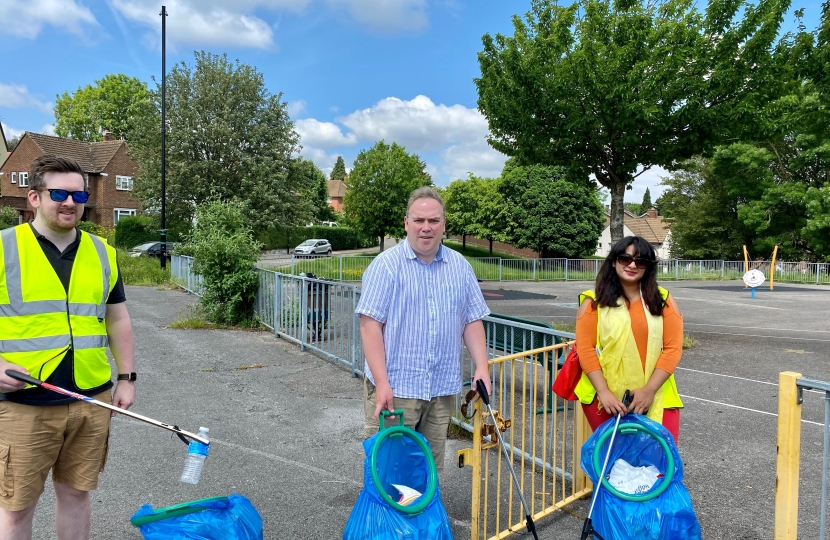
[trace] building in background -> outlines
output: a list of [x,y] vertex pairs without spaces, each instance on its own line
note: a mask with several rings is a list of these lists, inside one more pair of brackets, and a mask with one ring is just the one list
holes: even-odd
[[[624,236],[641,236],[651,243],[660,259],[669,259],[671,235],[663,217],[659,216],[656,208],[652,207],[647,213],[638,216],[625,209],[624,216]],[[606,222],[605,227],[599,239],[595,255],[603,257],[607,256],[612,246],[610,230],[610,209],[606,207]]]
[[0,125],[0,168],[4,164],[9,154],[7,141],[1,123]]
[[18,210],[21,223],[34,218],[34,210],[28,203],[29,171],[33,160],[42,155],[48,154],[72,158],[79,162],[87,174],[87,189],[90,193],[90,199],[86,205],[83,220],[107,227],[115,225],[121,217],[136,215],[141,209],[140,201],[132,198],[133,176],[138,172],[138,164],[128,158],[126,141],[116,140],[111,133],[105,132],[103,142],[87,142],[29,132],[25,133],[0,169],[0,206],[10,206]]
[[343,180],[328,180],[328,204],[335,212],[342,213],[343,211],[343,199],[345,195],[347,187]]

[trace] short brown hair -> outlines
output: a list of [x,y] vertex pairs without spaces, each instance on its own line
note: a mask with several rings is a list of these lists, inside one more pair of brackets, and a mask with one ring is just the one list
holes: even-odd
[[32,162],[30,174],[29,189],[34,190],[42,189],[46,187],[45,174],[50,172],[67,173],[77,173],[81,175],[84,181],[84,186],[86,189],[87,176],[81,165],[74,159],[67,157],[60,157],[53,155],[46,154],[38,157]]
[[411,193],[408,201],[406,215],[408,216],[412,205],[418,200],[427,198],[437,200],[442,209],[442,213],[445,213],[444,201],[436,189],[430,186],[423,186],[416,189]]

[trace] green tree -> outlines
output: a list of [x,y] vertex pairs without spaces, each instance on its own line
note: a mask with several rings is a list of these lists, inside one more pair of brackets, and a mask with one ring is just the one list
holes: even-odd
[[409,196],[412,191],[422,186],[431,185],[431,178],[425,170],[425,163],[416,155],[407,153],[405,148],[394,143],[387,145],[382,139],[370,149],[361,151],[358,155],[346,183],[348,188],[344,198],[344,212],[358,229],[365,235],[379,238],[379,250],[383,252],[384,238],[388,235],[403,239],[405,235],[403,220]]
[[116,137],[130,140],[138,116],[143,107],[150,102],[151,94],[145,83],[136,78],[120,74],[110,74],[81,89],[70,95],[67,91],[57,97],[54,109],[55,119],[55,131],[58,136],[87,141],[101,141],[104,130],[110,130]]
[[259,283],[255,267],[259,254],[260,245],[255,239],[247,216],[247,204],[239,200],[223,201],[216,198],[197,206],[196,223],[186,244],[181,249],[194,257],[193,271],[203,277],[203,294],[200,301],[211,322],[230,325],[249,324],[254,320],[254,302]]
[[626,1],[580,0],[566,7],[553,0],[534,0],[525,19],[513,16],[514,36],[483,36],[484,50],[478,54],[481,76],[475,80],[479,95],[478,106],[488,121],[491,135],[488,141],[494,148],[527,164],[563,165],[570,175],[586,179],[591,175],[611,192],[611,234],[613,241],[623,237],[623,207],[625,191],[638,175],[656,164],[667,168],[724,140],[753,117],[755,107],[780,89],[769,67],[770,46],[776,38],[780,22],[790,3],[786,0],[761,0],[753,4],[738,0],[713,0],[702,15],[691,0]]
[[[173,67],[167,78],[167,171],[166,182],[168,227],[191,224],[197,205],[216,198],[227,202],[236,198],[245,204],[246,217],[256,232],[271,226],[282,227],[305,224],[314,218],[315,207],[308,175],[290,175],[292,153],[297,150],[298,140],[281,94],[271,94],[266,88],[262,74],[250,65],[230,63],[226,57],[197,51],[194,66],[181,63]],[[143,202],[144,208],[156,213],[160,211],[160,88],[153,90],[153,103],[145,108],[130,144],[131,155],[141,166],[134,180],[134,194]]]
[[466,236],[473,233],[472,229],[475,224],[476,211],[479,200],[479,193],[481,189],[481,180],[470,173],[467,180],[455,180],[443,191],[442,195],[445,201],[446,229],[449,234],[462,235],[462,246],[466,251]]
[[17,210],[12,207],[4,206],[0,208],[0,229],[4,229],[18,225],[19,219],[19,214]]
[[292,160],[289,170],[289,184],[299,186],[307,186],[307,190],[305,197],[311,200],[313,207],[313,216],[315,221],[334,221],[334,210],[328,204],[328,184],[324,172],[310,160],[299,157]]
[[596,189],[581,182],[568,180],[562,167],[542,166],[518,166],[508,161],[499,187],[510,215],[507,236],[515,247],[535,249],[542,258],[560,257],[577,258],[595,253],[598,239],[604,226],[603,210],[598,198]]
[[483,179],[480,183],[480,188],[477,194],[477,203],[471,233],[475,236],[489,241],[489,254],[493,257],[493,241],[507,242],[507,232],[511,215],[500,191],[501,179]]
[[330,176],[330,180],[345,180],[347,174],[344,161],[342,156],[338,156]]
[[638,209],[638,215],[644,214],[650,210],[653,206],[651,199],[650,189],[647,187],[643,196],[643,199]]

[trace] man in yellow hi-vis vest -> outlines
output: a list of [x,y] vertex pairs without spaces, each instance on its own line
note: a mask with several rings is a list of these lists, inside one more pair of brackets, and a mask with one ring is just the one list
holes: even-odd
[[[76,229],[88,199],[83,168],[73,159],[44,155],[32,163],[28,201],[37,210],[34,221],[0,231],[0,540],[31,539],[35,508],[51,469],[56,497],[56,537],[66,540],[89,539],[91,516],[89,492],[97,488],[98,476],[106,463],[111,412],[37,387],[30,387],[4,374],[9,368],[126,409],[135,401],[134,339],[114,250],[101,238]],[[117,384],[112,392],[111,371],[105,350],[109,346],[118,370]]]

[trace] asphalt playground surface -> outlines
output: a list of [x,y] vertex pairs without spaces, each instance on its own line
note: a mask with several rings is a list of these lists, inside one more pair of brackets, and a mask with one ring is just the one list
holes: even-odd
[[[266,539],[339,539],[363,482],[361,382],[339,366],[315,356],[267,332],[231,330],[173,330],[168,325],[197,300],[183,291],[127,286],[128,304],[136,337],[137,400],[133,411],[196,432],[199,426],[210,427],[213,442],[200,485],[192,486],[178,482],[187,447],[170,433],[123,416],[113,419],[108,463],[98,490],[92,493],[92,539],[141,539],[128,520],[143,503],[158,508],[201,498],[238,493],[249,497],[263,518]],[[739,282],[666,282],[683,312],[686,330],[698,343],[684,353],[676,378],[686,408],[682,411],[679,450],[685,466],[685,479],[706,539],[767,539],[773,537],[778,372],[795,371],[809,378],[830,381],[830,287],[775,284],[775,290],[758,289],[754,300]],[[592,285],[587,283],[481,283],[491,311],[552,323],[573,323],[578,293]],[[824,410],[824,393],[806,392],[803,406],[799,530],[800,538],[818,538]],[[465,439],[450,439],[447,446],[447,465],[440,478],[442,496],[456,539],[469,538],[471,470],[454,468],[456,451],[471,444]],[[589,505],[584,501],[536,523],[540,539],[576,539]],[[34,539],[54,539],[54,494],[49,486],[36,511]]]

